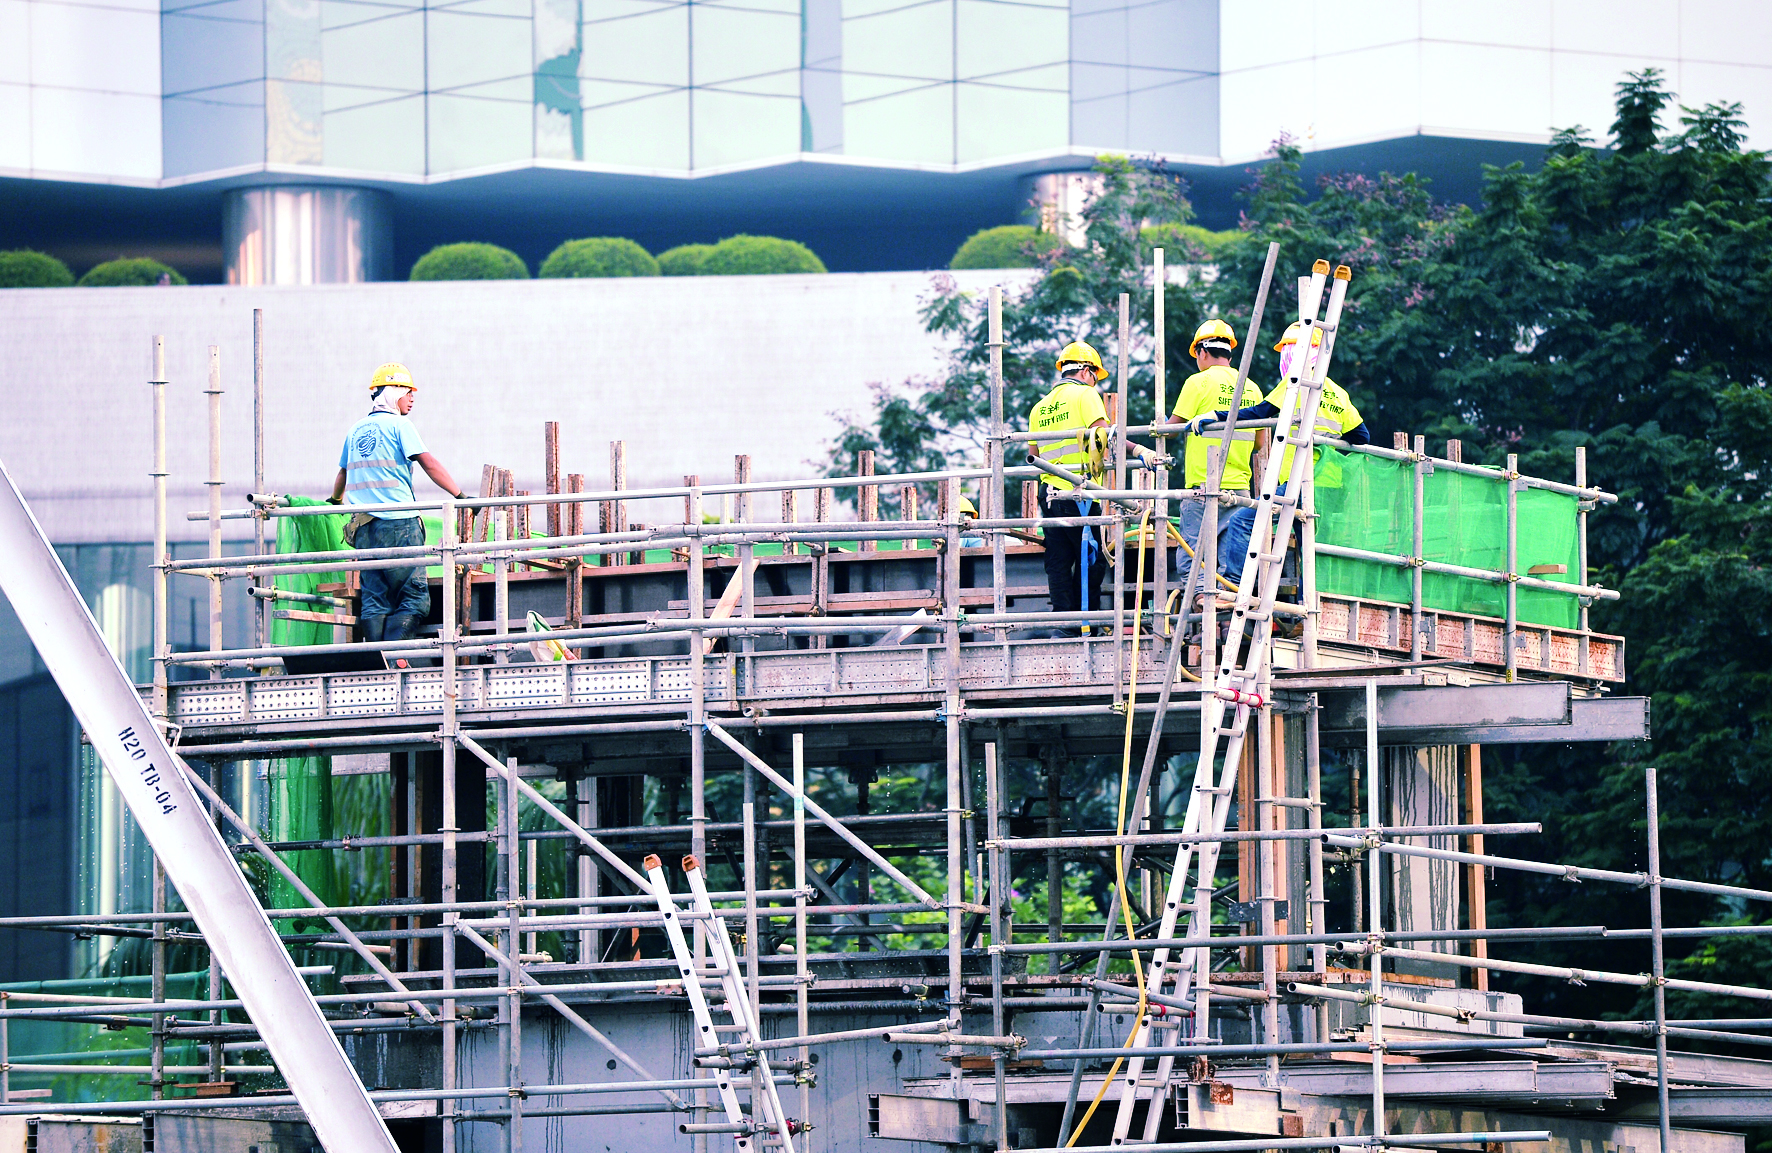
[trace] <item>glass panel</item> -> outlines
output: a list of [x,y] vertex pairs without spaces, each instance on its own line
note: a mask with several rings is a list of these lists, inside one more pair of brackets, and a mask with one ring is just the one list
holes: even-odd
[[908,6],[888,0],[844,0],[843,64],[846,74],[947,80],[952,78],[954,12],[951,0],[933,0]]
[[264,53],[267,76],[265,100],[266,160],[270,163],[319,165],[322,159],[321,121],[323,75],[319,0],[267,0]]
[[679,87],[689,84],[688,6],[683,4],[661,4],[631,0],[584,0],[583,50],[579,73],[581,79],[624,81]]
[[1014,79],[1047,80],[1046,90],[1000,85],[966,84],[957,85],[958,123],[956,160],[960,163],[1032,153],[1064,151],[1069,142],[1069,94],[1061,89],[1051,90],[1049,82],[1064,76],[1063,64],[1018,75]]
[[[432,11],[429,16],[429,85],[434,93],[480,83],[533,75],[532,32],[526,5],[524,19],[463,14],[452,11]],[[528,135],[529,112],[524,109],[524,136]]]
[[[1002,74],[1024,69],[1066,63],[1069,53],[1069,12],[1063,9],[1006,4],[987,0],[958,0],[955,14],[957,25],[956,62],[958,79],[998,78]],[[1061,78],[1057,87],[1061,90],[1066,86]]]
[[797,69],[800,62],[800,22],[797,6],[792,15],[770,14],[714,4],[693,6],[693,84],[700,86]]
[[944,164],[953,163],[953,85],[937,84],[914,92],[845,104],[845,155],[861,158]]
[[582,57],[581,46],[582,17],[580,0],[537,0],[534,19],[535,101],[535,143],[536,157],[565,160],[583,159],[582,99],[578,73]]
[[841,153],[843,142],[842,132],[843,68],[842,45],[842,0],[805,0],[802,91],[804,111],[802,150]]
[[[370,172],[421,174],[425,169],[425,106],[421,94],[330,110],[325,115],[324,162],[327,167]],[[327,87],[329,96],[335,86]]]
[[30,32],[31,84],[41,87],[68,87],[157,96],[161,91],[160,58],[153,46],[159,34],[159,13],[60,3],[33,3]]
[[263,31],[262,6],[255,0],[235,0],[186,12],[169,9],[161,22],[161,68],[165,94],[171,95],[207,89],[264,77]]
[[429,172],[444,173],[527,160],[533,155],[533,105],[528,99],[506,100],[444,94],[430,96]]
[[1128,130],[1124,147],[1130,150],[1204,157],[1219,157],[1219,84],[1217,76],[1133,72],[1134,83],[1141,85],[1126,98]]
[[0,0],[0,82],[13,82],[28,85],[30,78],[30,7],[22,0]]
[[23,84],[0,83],[0,124],[15,126],[12,130],[0,133],[0,168],[27,170],[33,167],[29,126],[31,122],[31,89]]
[[165,137],[164,150],[165,173],[168,177],[263,163],[265,156],[264,86],[262,80],[206,90],[189,96],[169,97],[161,102]]
[[686,89],[649,96],[630,97],[604,104],[593,104],[588,94],[584,115],[585,160],[593,162],[640,168],[685,171],[689,168],[689,96]]
[[425,17],[422,12],[331,0],[323,5],[325,27],[321,35],[325,79],[328,85],[343,84],[381,92],[385,96],[394,93],[417,94],[425,87]]
[[698,88],[694,97],[694,167],[700,169],[797,154],[800,140],[800,105],[797,98],[780,98],[728,93]]
[[158,97],[94,92],[38,86],[32,89],[30,126],[34,164],[39,170],[153,180],[161,176],[161,101]]

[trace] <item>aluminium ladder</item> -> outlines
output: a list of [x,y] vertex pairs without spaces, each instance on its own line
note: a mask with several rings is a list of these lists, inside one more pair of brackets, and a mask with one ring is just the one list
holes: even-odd
[[[1299,510],[1305,477],[1313,462],[1318,409],[1351,271],[1317,261],[1310,276],[1300,280],[1298,345],[1306,352],[1296,358],[1287,378],[1273,445],[1264,469],[1249,544],[1215,680],[1202,701],[1201,750],[1181,832],[1223,832],[1226,826],[1235,777],[1251,715],[1268,703],[1273,614],[1286,549]],[[1205,938],[1210,934],[1212,897],[1221,841],[1194,845],[1180,844],[1169,880],[1158,939],[1172,938],[1183,909],[1189,912],[1188,938]],[[1151,1045],[1154,1029],[1180,1030],[1180,1020],[1154,1024],[1149,1013],[1136,1023],[1115,1120],[1113,1144],[1127,1144],[1136,1101],[1149,1100],[1141,1141],[1154,1142],[1157,1136],[1175,1057],[1161,1056],[1153,1079],[1143,1080],[1145,1058],[1138,1051]],[[1172,979],[1171,998],[1186,1000],[1195,985],[1203,991],[1210,968],[1209,949],[1190,949],[1176,961],[1164,947],[1154,952],[1146,972],[1146,988],[1159,995]],[[1196,997],[1195,1035],[1208,1023],[1208,997]],[[1198,872],[1192,895],[1184,900],[1190,865]],[[1319,321],[1326,282],[1330,285],[1327,307]],[[1210,572],[1206,576],[1207,595],[1216,596]],[[1321,347],[1314,359],[1309,353],[1321,332]],[[1223,760],[1214,784],[1214,770],[1222,751]]]
[[[785,1115],[766,1052],[752,1047],[760,1040],[759,1015],[746,994],[731,941],[714,910],[700,863],[694,855],[685,856],[682,863],[692,892],[691,908],[705,923],[712,969],[698,966],[660,858],[650,854],[643,861],[688,998],[696,1026],[696,1039],[692,1053],[726,1048],[755,1062],[752,1090],[753,1113],[762,1113],[760,1118],[744,1113],[732,1075],[732,1060],[713,1059],[714,1084],[729,1124],[742,1128],[736,1131],[737,1153],[753,1153],[753,1137],[761,1144],[778,1144],[782,1153],[795,1153],[791,1135],[794,1125]],[[722,1044],[700,978],[716,976],[736,1039]]]

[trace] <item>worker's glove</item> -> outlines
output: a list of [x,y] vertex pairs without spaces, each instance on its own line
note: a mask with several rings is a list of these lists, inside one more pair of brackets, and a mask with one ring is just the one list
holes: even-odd
[[1204,413],[1190,420],[1187,426],[1189,434],[1196,437],[1203,436],[1207,425],[1217,423],[1220,419],[1216,413]]

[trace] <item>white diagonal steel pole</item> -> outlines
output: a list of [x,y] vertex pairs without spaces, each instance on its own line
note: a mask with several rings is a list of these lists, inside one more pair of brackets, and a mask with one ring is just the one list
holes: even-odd
[[4,466],[0,466],[0,586],[227,975],[327,1153],[397,1153],[396,1145],[316,1003],[161,734],[157,729]]

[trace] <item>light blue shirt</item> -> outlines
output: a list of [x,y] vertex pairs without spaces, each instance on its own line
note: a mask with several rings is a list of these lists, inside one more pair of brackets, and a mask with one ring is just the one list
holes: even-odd
[[346,474],[344,503],[382,519],[406,519],[420,516],[419,512],[410,510],[379,513],[374,506],[414,502],[411,460],[427,451],[415,425],[407,417],[387,412],[371,412],[351,428],[345,439],[339,464]]

